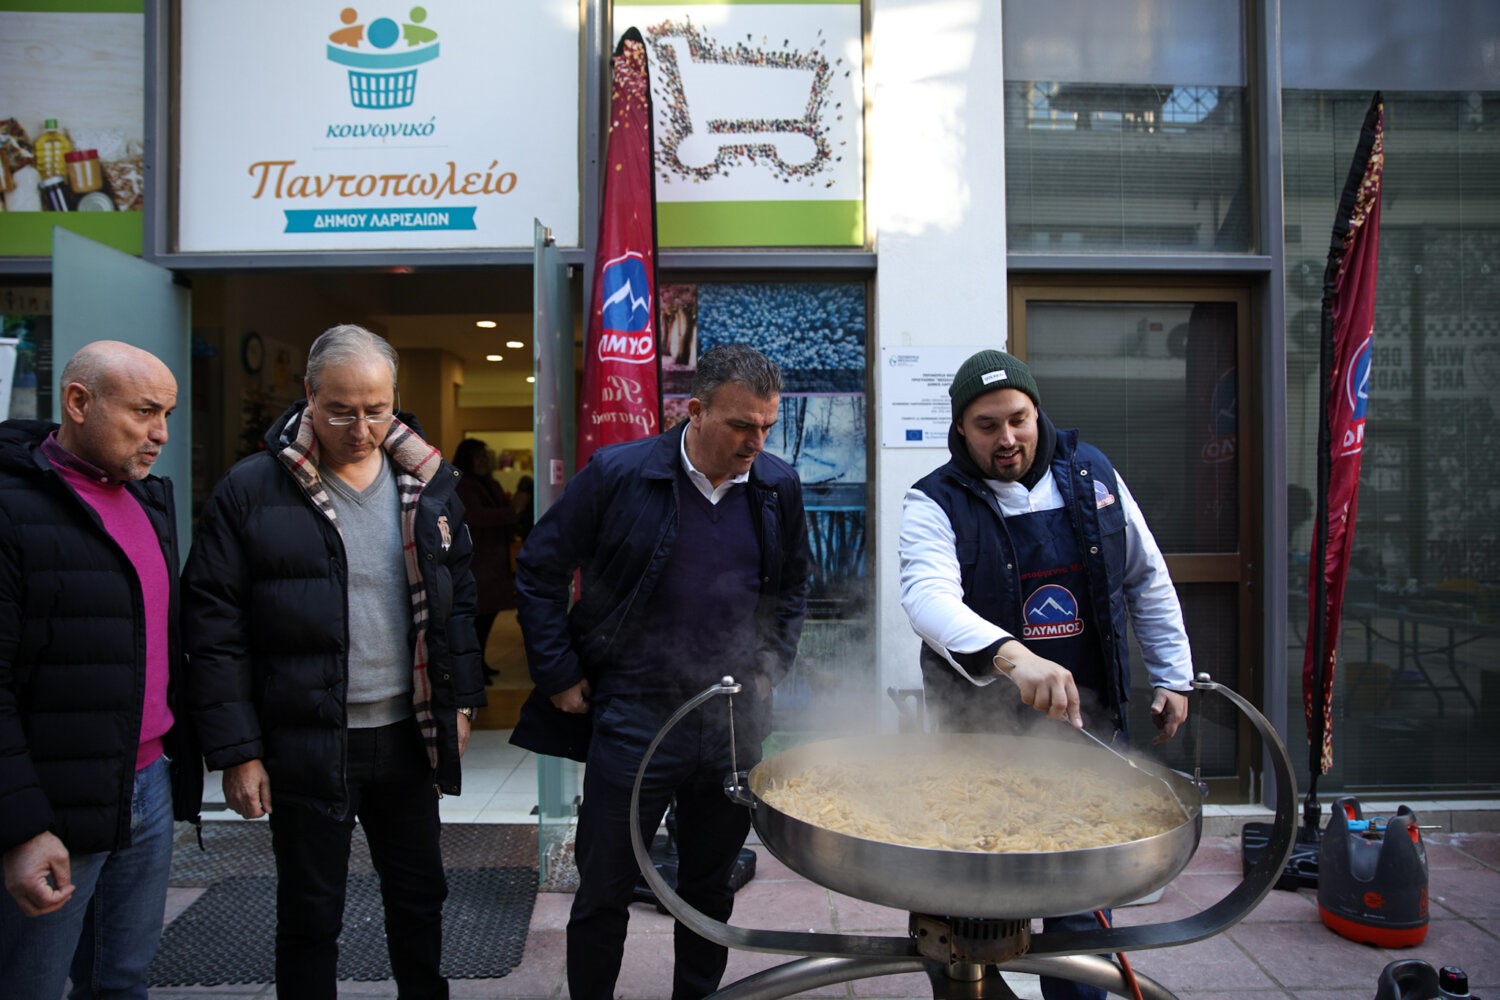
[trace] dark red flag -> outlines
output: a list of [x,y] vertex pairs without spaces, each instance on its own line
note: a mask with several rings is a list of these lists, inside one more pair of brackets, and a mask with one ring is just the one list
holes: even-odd
[[645,46],[641,34],[632,27],[624,32],[612,58],[613,80],[599,236],[595,257],[578,424],[577,467],[582,468],[599,446],[654,435],[661,428],[655,305],[656,277],[655,210],[651,104]]
[[1332,764],[1332,693],[1338,640],[1356,516],[1374,328],[1384,134],[1383,99],[1378,91],[1371,102],[1334,222],[1332,240],[1324,276],[1318,488],[1309,580],[1309,628],[1303,668],[1303,697],[1308,729],[1312,786],[1315,791],[1317,775],[1327,773]]

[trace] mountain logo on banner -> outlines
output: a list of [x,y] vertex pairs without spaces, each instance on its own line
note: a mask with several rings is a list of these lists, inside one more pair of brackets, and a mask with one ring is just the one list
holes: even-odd
[[1230,367],[1220,375],[1215,384],[1209,404],[1209,431],[1208,440],[1200,450],[1200,461],[1206,465],[1219,464],[1233,460],[1237,453],[1237,369]]
[[1347,455],[1357,454],[1362,450],[1368,402],[1368,392],[1372,358],[1373,328],[1357,351],[1348,369],[1345,381],[1345,390],[1350,412],[1350,421],[1341,442],[1340,454]]
[[656,346],[651,322],[652,308],[649,279],[643,255],[634,251],[628,251],[604,264],[602,275],[602,335],[599,341],[598,356],[601,361],[611,360],[634,364],[655,362]]
[[1083,633],[1084,625],[1080,617],[1077,598],[1066,588],[1055,584],[1047,584],[1032,592],[1026,600],[1023,608],[1024,622],[1022,639],[1050,639],[1071,637]]

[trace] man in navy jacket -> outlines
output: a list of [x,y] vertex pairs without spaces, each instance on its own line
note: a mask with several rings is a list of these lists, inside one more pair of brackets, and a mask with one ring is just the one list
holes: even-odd
[[[800,480],[788,464],[762,450],[779,408],[781,377],[777,365],[747,346],[723,344],[699,358],[687,421],[658,436],[601,449],[536,524],[517,560],[518,613],[535,688],[512,740],[533,750],[587,760],[575,847],[580,879],[567,930],[568,986],[574,1000],[611,998],[621,963],[632,890],[638,871],[630,843],[628,812],[633,783],[646,747],[680,704],[729,674],[744,686],[733,705],[739,767],[754,765],[771,724],[770,692],[794,662],[809,587],[809,559]],[[734,904],[728,876],[749,829],[749,811],[728,801],[721,786],[731,767],[726,705],[714,698],[674,728],[653,758],[640,794],[641,835],[649,843],[671,799],[676,801],[679,895],[696,909],[726,921]],[[728,952],[678,925],[675,935],[674,1000],[695,1000],[719,987]],[[569,594],[575,570],[581,571],[581,595],[570,611]],[[567,720],[591,720],[581,732]]]

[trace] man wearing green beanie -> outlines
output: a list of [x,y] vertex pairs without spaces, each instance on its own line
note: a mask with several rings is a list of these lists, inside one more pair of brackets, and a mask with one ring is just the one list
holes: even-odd
[[[953,421],[949,431],[950,460],[912,486],[904,500],[899,543],[902,605],[922,642],[920,658],[926,704],[940,727],[949,731],[1011,731],[1037,712],[1087,728],[1105,740],[1125,745],[1130,669],[1129,627],[1141,647],[1154,692],[1151,709],[1159,743],[1171,738],[1185,719],[1193,671],[1181,608],[1160,551],[1134,499],[1106,456],[1071,430],[1059,431],[1040,409],[1040,391],[1027,365],[1002,350],[981,350],[963,363],[950,386]],[[1040,982],[1044,1000],[1092,1000],[1107,995],[1097,987],[1044,976]],[[1098,926],[1091,914],[1045,919],[1044,931],[1086,930]]]

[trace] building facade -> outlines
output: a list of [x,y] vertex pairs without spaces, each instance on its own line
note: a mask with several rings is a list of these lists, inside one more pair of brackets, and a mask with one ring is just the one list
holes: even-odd
[[[903,491],[946,457],[939,434],[944,400],[918,387],[974,349],[1005,346],[1033,365],[1050,415],[1103,447],[1119,465],[1165,550],[1186,612],[1197,668],[1249,695],[1276,724],[1307,780],[1301,674],[1317,442],[1318,312],[1333,213],[1372,94],[1384,94],[1387,128],[1380,270],[1361,495],[1334,699],[1335,764],[1321,788],[1492,797],[1500,783],[1500,479],[1487,448],[1500,434],[1500,63],[1500,8],[1482,0],[1301,2],[1270,0],[878,0],[793,3],[441,2],[382,11],[288,2],[223,7],[196,0],[61,3],[46,17],[0,1],[7,38],[105,24],[102,50],[142,64],[139,135],[104,136],[120,111],[73,117],[119,149],[105,156],[125,237],[75,209],[65,228],[119,247],[153,269],[163,312],[139,309],[68,235],[52,245],[53,215],[13,192],[0,219],[0,289],[22,356],[11,412],[49,407],[50,356],[135,316],[169,335],[195,398],[192,439],[176,475],[201,495],[295,390],[302,351],[327,324],[366,320],[403,350],[406,400],[446,449],[476,433],[534,463],[530,358],[539,290],[533,219],[551,229],[552,278],[582,313],[591,275],[613,42],[630,25],[648,38],[655,112],[664,419],[680,411],[695,354],[716,342],[747,339],[779,359],[790,375],[775,447],[807,481],[817,576],[801,663],[778,698],[787,735],[840,719],[911,724],[918,644],[899,607],[895,541]],[[1205,701],[1205,725],[1164,753],[1174,767],[1201,765],[1218,801],[1260,800],[1261,750],[1231,711]],[[9,59],[14,121],[34,154],[49,103],[76,99],[40,65]],[[481,360],[507,338],[526,345],[506,382]],[[139,202],[119,205],[129,161],[139,157]],[[495,344],[471,342],[473,318],[496,314]],[[75,65],[57,77],[72,86],[109,86]],[[470,339],[439,332],[456,318]]]

